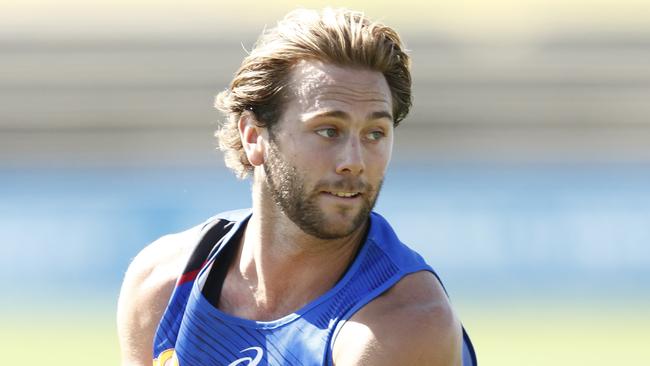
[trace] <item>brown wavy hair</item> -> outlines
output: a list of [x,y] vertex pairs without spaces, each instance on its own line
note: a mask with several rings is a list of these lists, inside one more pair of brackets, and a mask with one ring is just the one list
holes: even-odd
[[302,9],[292,11],[273,28],[264,31],[236,73],[229,88],[218,94],[214,106],[227,117],[216,133],[220,149],[224,152],[226,166],[234,170],[238,177],[245,178],[253,169],[245,154],[238,130],[238,121],[245,110],[251,111],[262,126],[271,128],[278,120],[288,97],[287,86],[292,67],[302,60],[316,60],[341,66],[359,67],[382,72],[392,93],[394,126],[398,125],[407,115],[411,106],[411,84],[410,59],[396,31],[380,23],[371,21],[362,13],[344,9],[327,8],[320,12]]

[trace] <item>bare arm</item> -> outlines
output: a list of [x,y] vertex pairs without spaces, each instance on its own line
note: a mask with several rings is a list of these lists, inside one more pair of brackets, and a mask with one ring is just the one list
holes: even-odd
[[364,307],[343,326],[335,341],[333,352],[335,366],[390,365],[447,366],[461,366],[462,329],[448,302],[447,298],[439,283],[431,273],[419,272],[404,278],[390,290]]
[[152,366],[153,338],[159,322],[167,305],[177,279],[186,260],[188,249],[187,240],[182,240],[185,233],[162,237],[142,250],[131,263],[126,273],[122,286],[118,302],[117,315],[117,327],[122,366]]

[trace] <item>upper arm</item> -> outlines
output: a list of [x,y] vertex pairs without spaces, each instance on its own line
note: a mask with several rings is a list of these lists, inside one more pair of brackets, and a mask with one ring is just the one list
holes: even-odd
[[390,365],[460,366],[462,362],[462,328],[449,303],[442,287],[432,274],[427,272],[419,272],[406,277],[385,294],[374,300],[363,308],[344,324],[335,341],[333,349],[333,358],[335,366]]
[[181,239],[180,234],[162,237],[142,250],[134,259],[126,272],[119,296],[117,311],[117,328],[123,366],[148,366],[152,365],[153,339],[159,322],[164,312],[178,277],[184,264],[186,245]]

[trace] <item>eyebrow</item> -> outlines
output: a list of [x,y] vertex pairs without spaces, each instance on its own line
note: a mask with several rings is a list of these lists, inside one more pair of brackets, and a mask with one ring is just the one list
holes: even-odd
[[[336,110],[334,111],[330,111],[321,113],[317,113],[309,116],[307,119],[324,118],[335,118],[345,120],[350,120],[351,116],[347,113],[343,111]],[[390,119],[388,120],[393,121],[393,117],[392,114],[386,111],[375,111],[367,115],[366,120],[373,120],[385,118]]]
[[390,120],[391,121],[393,121],[393,117],[392,114],[386,111],[376,111],[378,112],[373,112],[366,118],[370,120],[386,118]]

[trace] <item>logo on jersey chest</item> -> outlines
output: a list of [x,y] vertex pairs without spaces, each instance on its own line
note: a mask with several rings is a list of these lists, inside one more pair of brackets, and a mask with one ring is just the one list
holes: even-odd
[[[250,347],[239,351],[247,355],[230,363],[228,366],[258,366],[262,359],[264,352],[261,347]],[[158,357],[153,360],[153,366],[179,366],[179,362],[174,349],[167,349],[161,353]]]
[[179,362],[178,360],[174,349],[168,349],[164,351],[158,356],[158,357],[153,360],[153,366],[179,366]]
[[228,366],[257,366],[262,359],[263,355],[263,350],[259,347],[250,347],[240,351],[240,353],[246,353],[247,356],[238,359],[230,363]]

